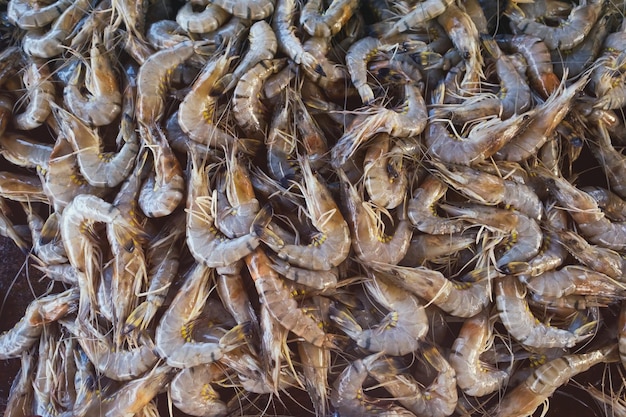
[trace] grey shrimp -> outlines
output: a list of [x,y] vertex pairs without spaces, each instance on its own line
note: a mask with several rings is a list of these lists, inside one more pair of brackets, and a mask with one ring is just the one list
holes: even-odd
[[391,37],[419,26],[430,20],[435,18],[442,14],[453,2],[453,0],[425,0],[414,5],[412,10],[411,10],[392,25],[384,34],[387,38]]
[[374,94],[372,89],[367,82],[368,71],[367,66],[369,60],[384,46],[380,39],[373,37],[365,37],[358,40],[351,45],[348,50],[345,57],[346,66],[350,75],[352,83],[357,90],[364,104],[368,105],[374,101]]
[[[83,66],[79,63],[74,70],[74,73],[70,81],[65,87],[63,93],[63,98],[68,110],[83,122],[93,126],[102,126],[110,124],[118,115],[121,110],[122,97],[111,59],[103,49],[99,32],[94,32],[92,42],[89,59],[89,71],[85,77],[82,70]],[[84,84],[90,96],[86,97],[81,93],[81,83],[86,76],[88,78]]]
[[38,177],[25,174],[21,174],[4,171],[0,171],[0,197],[10,200],[21,202],[41,202],[49,204],[48,196],[44,192],[42,182]]
[[15,127],[20,130],[31,130],[42,125],[50,114],[51,110],[50,106],[55,100],[55,89],[47,63],[35,58],[31,58],[24,71],[23,80],[28,96],[28,104],[25,111],[14,116],[13,123]]
[[312,36],[317,37],[329,38],[337,34],[357,9],[359,2],[355,0],[333,0],[324,13],[319,13],[323,2],[320,0],[308,0],[301,10],[300,19],[300,23],[305,30]]
[[32,1],[20,0],[10,0],[7,5],[7,15],[10,21],[14,23],[22,29],[28,30],[42,28],[51,23],[56,19],[72,4],[72,0],[60,0],[44,5],[38,4],[35,8]]
[[586,371],[596,364],[615,362],[616,358],[615,345],[586,353],[566,355],[552,360],[535,369],[529,377],[519,385],[505,395],[496,407],[490,414],[496,417],[518,417],[529,416],[554,393],[557,389],[571,378],[578,374]]
[[595,271],[599,272],[619,281],[624,281],[624,274],[626,271],[626,260],[616,251],[588,243],[583,237],[573,231],[567,230],[560,230],[558,233],[558,239],[561,243],[571,255],[584,265]]
[[568,265],[558,270],[547,271],[540,275],[535,277],[531,277],[521,274],[517,276],[519,280],[525,284],[527,288],[539,295],[559,298],[569,295],[587,295],[591,296],[600,294],[604,297],[613,298],[621,298],[625,296],[626,287],[605,274],[590,269],[580,265]]
[[416,296],[407,292],[402,288],[388,282],[379,276],[370,273],[370,279],[364,283],[367,292],[380,305],[389,311],[379,324],[367,329],[363,329],[352,315],[346,310],[331,306],[330,313],[330,319],[343,331],[361,347],[373,352],[382,352],[388,355],[401,356],[415,351],[428,332],[429,326],[424,307]]
[[161,20],[151,24],[148,29],[146,34],[146,38],[148,42],[159,50],[171,48],[182,42],[189,41],[190,39],[185,30],[180,27],[176,21],[170,20]]
[[612,143],[610,134],[605,123],[599,122],[596,130],[599,135],[595,135],[597,142],[591,141],[590,147],[594,155],[599,162],[612,191],[623,198],[626,197],[626,188],[622,180],[626,174],[626,159],[621,152],[615,149]]
[[405,256],[398,264],[402,266],[410,266],[414,267],[422,265],[428,262],[434,264],[447,264],[459,252],[465,249],[471,248],[476,241],[476,233],[466,232],[464,233],[457,233],[436,235],[428,234],[414,234],[411,240],[411,243]]
[[243,1],[233,0],[214,0],[211,2],[222,8],[232,15],[241,19],[256,21],[260,21],[270,16],[274,13],[275,5],[275,0],[247,0]]
[[48,165],[53,149],[53,145],[36,141],[27,136],[19,133],[6,132],[0,136],[0,154],[7,160],[15,165],[27,168],[35,168],[44,171],[48,169]]
[[218,275],[216,284],[218,293],[223,305],[229,312],[238,324],[247,323],[252,323],[253,327],[258,322],[256,314],[246,291],[241,273],[244,263],[240,260],[233,264],[225,267],[219,268],[216,271]]
[[222,417],[227,415],[227,405],[219,399],[219,395],[211,385],[223,378],[224,373],[221,367],[214,363],[209,363],[196,366],[184,369],[177,373],[169,385],[168,390],[170,396],[175,407],[185,413],[193,416],[214,417]]
[[396,145],[392,147],[392,142],[389,134],[382,133],[375,136],[367,149],[364,159],[363,166],[364,184],[371,201],[378,206],[390,209],[398,207],[405,202],[408,185],[408,178],[406,166],[407,162],[404,159],[404,154],[400,146]]
[[39,340],[42,331],[45,324],[53,322],[76,310],[78,299],[78,288],[73,288],[64,292],[50,295],[32,301],[28,306],[24,315],[14,327],[0,335],[0,360],[4,360],[18,357],[35,343]]
[[231,16],[227,11],[209,1],[204,4],[204,10],[197,12],[194,11],[194,2],[188,0],[178,11],[176,17],[176,21],[180,27],[189,32],[199,34],[212,32],[224,24]]
[[580,189],[585,192],[594,199],[605,214],[607,218],[613,221],[626,221],[626,201],[621,198],[616,194],[611,191],[601,187],[595,186],[585,186]]
[[362,191],[358,191],[352,184],[342,169],[337,170],[341,181],[342,196],[348,213],[347,217],[352,231],[352,247],[360,261],[364,263],[377,262],[389,264],[397,264],[405,255],[409,247],[412,234],[411,224],[404,214],[404,207],[399,208],[398,220],[393,235],[387,235],[381,227],[382,222],[378,208],[364,201]]
[[178,368],[187,368],[219,360],[224,353],[235,348],[246,340],[246,326],[238,325],[227,331],[223,335],[217,342],[206,342],[194,341],[185,329],[186,325],[198,317],[205,305],[209,295],[211,278],[214,272],[209,268],[200,264],[195,264],[186,274],[184,284],[179,290],[171,304],[162,317],[156,329],[155,338],[156,350],[160,356],[166,359],[168,365]]
[[558,347],[567,348],[572,347],[578,343],[587,339],[593,335],[584,331],[588,330],[584,326],[572,332],[540,323],[530,311],[526,297],[526,289],[514,276],[505,276],[495,280],[495,288],[496,304],[501,321],[511,336],[523,345],[536,348],[549,348]]
[[270,266],[278,273],[285,278],[291,280],[297,284],[323,291],[322,292],[335,289],[337,285],[339,273],[337,267],[327,271],[313,270],[297,267],[292,265],[288,262],[281,259],[274,255],[268,255],[271,261]]
[[[31,231],[32,243],[33,241],[32,249],[34,253],[43,265],[58,265],[66,263],[68,261],[65,250],[60,238],[59,221],[59,214],[55,212],[49,215],[45,223],[41,217],[37,214],[30,204],[21,203],[27,216],[28,224]],[[0,201],[0,207],[4,209],[3,203]]]
[[492,342],[493,322],[490,317],[489,310],[485,309],[476,315],[464,321],[460,331],[452,346],[452,350],[448,359],[450,364],[456,371],[457,384],[465,394],[473,396],[482,396],[498,391],[509,378],[510,370],[501,370],[480,359],[481,353],[488,349]]
[[4,413],[6,416],[25,417],[31,414],[33,410],[33,401],[34,397],[33,380],[35,372],[36,357],[33,352],[24,351],[21,355],[21,365],[17,374],[14,379],[7,396]]

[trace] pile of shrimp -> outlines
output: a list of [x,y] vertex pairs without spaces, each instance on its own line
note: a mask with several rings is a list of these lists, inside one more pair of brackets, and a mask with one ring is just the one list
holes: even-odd
[[[626,363],[626,161],[619,149],[626,144],[624,108],[626,104],[626,5],[606,0],[525,2],[338,0],[206,0],[145,2],[125,0],[0,1],[0,234],[13,240],[50,284],[48,293],[29,304],[22,319],[0,337],[0,361],[20,357],[21,367],[7,400],[6,416],[224,416],[285,414],[327,416],[527,416],[548,411],[550,398],[567,384],[595,366],[620,376]],[[599,409],[624,415],[623,390],[596,382],[590,391]]]

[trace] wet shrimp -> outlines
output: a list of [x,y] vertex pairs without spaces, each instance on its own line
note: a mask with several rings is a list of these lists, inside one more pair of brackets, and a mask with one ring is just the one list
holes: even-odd
[[572,331],[561,329],[544,324],[538,321],[529,309],[524,286],[514,276],[505,276],[495,280],[495,286],[496,304],[501,321],[511,336],[523,345],[536,348],[571,347],[591,337],[593,333],[588,333],[587,327],[581,327]]
[[195,416],[214,417],[222,417],[227,415],[227,407],[225,403],[221,401],[219,395],[211,385],[217,382],[224,377],[224,373],[220,366],[214,363],[210,363],[184,369],[177,373],[170,383],[168,389],[173,405],[178,409],[187,414]]
[[590,269],[580,265],[568,265],[558,270],[547,271],[542,274],[535,277],[530,277],[523,274],[517,275],[518,279],[525,284],[527,288],[536,293],[543,296],[557,297],[563,297],[569,295],[591,295],[601,294],[606,297],[613,298],[621,298],[626,296],[624,291],[626,287],[605,274]]
[[[30,204],[21,203],[27,217],[28,225],[31,232],[33,253],[41,260],[44,265],[57,265],[66,263],[68,260],[60,237],[59,222],[59,217],[58,213],[51,213],[44,223],[43,219],[38,215]],[[0,208],[5,209],[4,204],[0,200]]]
[[443,13],[453,2],[452,0],[425,0],[414,5],[412,9],[398,20],[389,28],[384,32],[384,36],[388,38],[422,25],[428,21],[437,17]]
[[220,360],[224,353],[235,348],[245,341],[247,333],[247,325],[238,325],[228,330],[224,329],[223,334],[217,342],[206,342],[194,341],[184,327],[199,316],[208,298],[213,274],[213,270],[201,264],[195,264],[185,275],[185,282],[179,290],[171,304],[162,317],[156,329],[155,338],[156,350],[160,356],[166,359],[168,365],[178,368],[187,368]]
[[33,352],[24,351],[21,356],[21,365],[12,383],[6,399],[4,412],[6,416],[24,417],[28,416],[33,411],[33,399],[34,395],[33,384],[36,363],[35,361],[36,357]]
[[606,217],[613,221],[626,221],[626,201],[621,198],[616,194],[609,190],[598,186],[585,186],[580,188],[595,200],[598,205],[603,211],[605,213]]
[[616,251],[588,243],[584,238],[573,231],[567,230],[562,230],[558,232],[558,239],[568,252],[581,263],[589,268],[619,281],[623,281],[624,272],[626,272],[626,260]]
[[43,189],[43,185],[39,177],[24,174],[20,174],[4,171],[0,171],[0,197],[10,200],[21,202],[40,202],[49,204],[48,198]]
[[370,199],[374,204],[388,209],[392,209],[401,205],[405,201],[408,185],[408,177],[406,167],[407,162],[404,159],[404,155],[400,146],[392,146],[392,142],[389,134],[383,133],[375,135],[368,147],[365,155],[363,164],[364,178],[364,184]]
[[333,0],[323,13],[319,12],[322,5],[322,0],[308,0],[301,10],[300,17],[300,24],[311,36],[328,38],[333,36],[339,32],[343,26],[351,17],[356,10],[358,5],[358,1],[352,0]]
[[294,266],[287,262],[272,254],[269,254],[270,261],[270,267],[285,278],[291,280],[297,284],[316,289],[323,292],[327,291],[331,291],[337,286],[338,278],[338,268],[333,268],[327,271],[313,270]]
[[13,122],[16,129],[23,130],[31,130],[42,125],[50,114],[51,109],[50,106],[55,100],[55,89],[47,63],[33,57],[26,66],[23,77],[23,81],[27,92],[28,102],[26,109],[22,112],[14,115]]
[[471,248],[476,241],[476,234],[471,232],[459,233],[435,235],[429,234],[418,234],[414,233],[408,250],[404,258],[398,264],[402,266],[409,266],[414,267],[423,265],[427,263],[440,264],[446,264],[458,254],[462,250]]
[[217,29],[227,21],[231,15],[225,10],[211,2],[207,2],[203,5],[204,9],[198,13],[194,9],[194,2],[188,1],[179,9],[176,15],[176,21],[181,28],[191,33],[208,33]]
[[274,13],[275,5],[275,0],[252,0],[238,1],[232,0],[213,0],[212,3],[222,8],[234,16],[243,19],[255,21],[260,21],[270,16]]
[[449,358],[449,362],[456,372],[457,384],[465,394],[473,396],[482,396],[498,391],[509,378],[509,371],[497,369],[492,365],[479,359],[482,352],[489,349],[492,342],[493,322],[490,318],[489,310],[485,309],[476,315],[466,320],[453,344]]
[[530,416],[542,404],[561,386],[574,376],[586,371],[597,364],[614,362],[616,358],[615,345],[603,348],[586,353],[566,355],[552,360],[535,369],[527,379],[504,396],[494,410],[489,414],[498,417],[517,417]]
[[16,165],[27,168],[36,168],[44,171],[48,169],[48,164],[53,149],[53,145],[36,141],[25,135],[18,133],[6,132],[0,136],[0,154],[8,161]]
[[8,2],[7,7],[7,13],[9,20],[21,28],[26,30],[42,28],[56,19],[72,4],[72,0],[60,0],[44,5],[38,4],[34,8],[31,1],[21,0],[13,0]]
[[35,343],[39,340],[42,331],[45,324],[56,321],[70,313],[76,310],[78,299],[78,288],[73,288],[64,292],[43,297],[32,301],[28,306],[24,315],[14,327],[5,332],[0,335],[0,360],[4,360],[18,357]]
[[372,274],[371,280],[365,281],[364,285],[369,295],[373,297],[376,302],[389,311],[379,324],[367,329],[362,328],[347,310],[331,306],[330,313],[330,319],[343,331],[361,347],[373,352],[382,352],[388,355],[401,356],[415,351],[428,332],[429,326],[424,307],[415,296],[404,291],[404,289],[387,282],[383,279]]
[[590,149],[600,164],[610,187],[611,191],[623,198],[626,197],[626,186],[624,186],[622,179],[626,173],[626,157],[623,156],[622,153],[615,149],[612,143],[610,134],[605,124],[599,121],[596,131],[599,134],[595,135],[597,141],[591,142]]

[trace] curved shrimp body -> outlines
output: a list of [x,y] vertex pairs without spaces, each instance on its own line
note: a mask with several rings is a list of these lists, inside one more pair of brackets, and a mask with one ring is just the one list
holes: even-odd
[[591,334],[581,334],[557,328],[540,323],[530,311],[525,297],[526,291],[522,284],[513,276],[505,276],[495,281],[496,304],[501,321],[508,331],[510,335],[523,345],[536,348],[571,347],[591,336]]
[[455,369],[457,384],[465,394],[478,397],[492,393],[500,389],[508,379],[509,373],[503,370],[499,370],[491,365],[480,360],[481,353],[485,351],[491,342],[493,325],[490,321],[488,310],[484,310],[478,314],[464,321],[463,325],[454,343],[448,360],[451,366]]
[[616,194],[604,188],[593,186],[587,186],[580,188],[595,200],[598,206],[602,209],[606,216],[608,218],[613,221],[626,221],[626,201],[621,198]]
[[411,240],[411,243],[405,257],[398,264],[402,266],[411,266],[413,267],[423,265],[427,262],[436,264],[447,263],[460,251],[471,247],[476,242],[476,234],[468,232],[466,233],[460,233],[436,235],[428,234],[414,234]]
[[76,310],[79,292],[77,288],[73,288],[64,292],[43,297],[35,300],[29,304],[24,315],[14,327],[0,335],[0,360],[4,360],[17,357],[32,346],[39,338],[45,324],[53,322]]
[[619,281],[624,281],[624,276],[623,272],[626,272],[626,260],[616,251],[598,246],[589,244],[583,237],[572,231],[566,230],[560,230],[558,233],[558,239],[570,254],[583,264],[593,270],[606,275]]
[[376,207],[373,207],[363,200],[362,194],[352,185],[343,171],[339,170],[343,193],[344,203],[349,214],[348,219],[352,233],[352,246],[357,256],[363,263],[376,262],[391,264],[397,264],[405,255],[409,247],[412,234],[412,229],[409,220],[403,215],[396,226],[393,236],[389,236],[380,229],[382,221]]
[[351,17],[355,11],[359,2],[355,0],[333,0],[326,11],[322,13],[319,11],[323,2],[320,0],[308,0],[301,11],[300,18],[300,24],[311,36],[328,38],[333,36],[339,32],[343,26]]
[[7,132],[0,136],[0,154],[8,161],[16,165],[28,168],[38,168],[44,171],[48,169],[48,163],[52,154],[53,146],[49,144],[38,142],[22,134]]
[[221,378],[224,374],[221,368],[215,364],[210,363],[184,369],[177,373],[169,385],[168,390],[174,406],[183,412],[190,415],[198,416],[221,417],[227,415],[227,407],[219,398],[219,394],[214,390],[211,384]]
[[552,50],[558,49],[565,50],[570,50],[583,41],[588,34],[599,17],[603,6],[604,0],[591,0],[593,1],[583,3],[572,9],[566,21],[555,27],[549,26],[535,21],[534,19],[525,17],[523,11],[513,3],[508,4],[504,14],[510,18],[515,29],[519,31],[539,38],[543,40],[548,48]]
[[225,10],[232,15],[241,19],[256,21],[260,21],[273,14],[275,5],[275,0],[247,0],[243,1],[235,0],[213,0],[210,2]]
[[458,317],[470,317],[476,314],[489,304],[490,292],[490,279],[485,278],[475,282],[454,282],[447,279],[442,273],[423,267],[405,267],[392,265],[376,264],[374,268],[388,274],[394,283],[435,305],[451,315]]
[[64,135],[71,144],[76,154],[77,161],[83,176],[90,184],[96,187],[116,187],[131,173],[139,148],[138,140],[130,140],[125,143],[117,154],[107,152],[103,152],[103,146],[102,141],[97,132],[85,125],[77,116],[52,103],[54,115],[58,121]]
[[413,226],[420,231],[426,233],[436,235],[441,235],[462,232],[468,225],[464,220],[439,217],[436,212],[435,205],[445,194],[448,188],[446,184],[433,176],[428,176],[413,193],[412,198],[408,201],[407,208],[407,215]]
[[45,5],[39,4],[33,5],[31,1],[19,0],[13,0],[8,2],[7,9],[7,15],[10,21],[14,23],[22,29],[34,29],[41,28],[52,22],[57,18],[72,4],[72,0],[59,0]]
[[378,303],[389,311],[379,324],[367,329],[363,329],[348,311],[331,307],[330,314],[331,320],[361,347],[373,352],[381,352],[388,355],[401,356],[415,351],[419,346],[420,341],[424,339],[429,328],[428,321],[424,307],[415,296],[406,292],[401,288],[386,282],[379,277],[364,283],[368,292]]
[[590,147],[594,155],[600,164],[608,181],[611,190],[622,198],[626,197],[626,187],[622,183],[622,179],[626,173],[626,158],[618,151],[613,147],[608,129],[601,121],[597,126],[598,135],[596,136],[597,142],[593,143]]
[[307,211],[313,227],[319,231],[309,245],[287,244],[279,238],[272,238],[266,229],[260,238],[277,253],[279,257],[297,266],[309,269],[327,271],[341,264],[347,257],[350,251],[351,241],[350,229],[332,195],[328,189],[312,171],[308,159],[301,159],[301,165],[304,183],[301,189],[306,203]]
[[461,206],[454,206],[447,204],[441,207],[449,213],[475,224],[486,225],[497,230],[505,231],[510,234],[504,252],[497,258],[497,266],[501,267],[512,262],[523,262],[528,260],[538,254],[542,243],[542,232],[537,222],[522,213],[486,206],[472,204]]
[[261,303],[265,305],[272,317],[278,321],[283,327],[316,346],[330,348],[334,346],[331,336],[325,333],[314,319],[299,308],[289,289],[275,271],[271,268],[269,259],[261,249],[257,248],[253,253],[247,255],[244,259],[255,285]]
[[90,56],[89,81],[84,84],[91,96],[85,97],[81,92],[82,65],[78,65],[74,70],[74,74],[69,84],[65,86],[63,94],[64,101],[68,109],[83,122],[93,126],[102,126],[110,124],[120,113],[122,99],[116,74],[106,53],[102,50],[100,35],[94,31]]
[[210,61],[206,65],[196,79],[189,92],[179,106],[178,115],[179,127],[196,142],[218,148],[232,145],[236,140],[233,136],[227,133],[217,126],[214,121],[217,102],[219,96],[213,91],[219,80],[227,73],[231,60],[226,52]]
[[408,184],[408,178],[402,151],[399,146],[394,146],[390,151],[391,141],[389,134],[383,133],[374,137],[366,152],[363,165],[364,175],[364,184],[371,201],[377,205],[388,209],[392,209],[397,207],[405,201]]
[[50,72],[46,63],[36,59],[31,59],[24,72],[23,81],[28,94],[29,101],[28,105],[24,111],[14,116],[13,121],[15,128],[22,130],[30,130],[35,128],[41,126],[50,114],[51,110],[50,106],[55,100],[55,88],[52,82]]
[[499,176],[488,173],[474,167],[450,164],[446,165],[432,160],[431,163],[437,168],[436,175],[443,177],[445,182],[453,187],[462,194],[482,204],[489,205],[501,204],[508,208],[513,208],[533,219],[540,220],[543,212],[543,206],[539,198],[530,186],[506,179]]
[[624,297],[624,287],[608,276],[604,274],[579,265],[569,265],[557,270],[547,271],[540,275],[535,277],[530,277],[523,275],[519,275],[518,278],[525,283],[526,287],[539,295],[559,298],[569,295],[591,295],[600,294],[607,297]]
[[214,31],[224,24],[232,15],[225,10],[211,3],[206,3],[203,10],[199,12],[194,12],[194,2],[188,1],[178,11],[176,17],[176,21],[181,28],[191,33],[206,33]]
[[7,416],[24,417],[30,414],[33,410],[34,389],[33,386],[36,364],[36,356],[28,352],[24,352],[21,356],[21,366],[12,384],[6,400],[4,412]]
[[44,193],[40,179],[34,176],[9,172],[0,171],[0,197],[10,200],[21,202],[41,202],[49,204],[48,196]]
[[277,73],[283,68],[286,63],[284,59],[263,60],[241,77],[235,88],[232,102],[237,124],[243,129],[245,133],[251,137],[263,140],[266,134],[267,123],[265,120],[263,104],[261,102],[260,97],[263,87],[264,82],[273,74]]
[[497,159],[518,162],[526,159],[535,154],[548,140],[558,125],[562,121],[571,108],[573,97],[584,87],[588,80],[588,76],[583,76],[575,83],[568,87],[563,89],[559,88],[542,104],[530,111],[524,114],[530,116],[525,128],[522,132],[504,145],[494,156]]
[[313,270],[296,267],[274,255],[268,255],[271,261],[270,267],[273,269],[283,277],[292,281],[297,284],[323,291],[327,290],[331,290],[336,287],[338,279],[338,272],[337,267],[327,271]]
[[414,414],[399,406],[391,404],[387,405],[380,405],[370,398],[364,395],[362,386],[368,376],[368,366],[380,356],[380,354],[375,354],[362,359],[356,360],[346,367],[335,381],[331,395],[331,403],[339,414],[346,417],[374,417],[382,416],[386,417],[399,416],[403,416],[407,417],[414,416]]
[[201,264],[195,264],[188,273],[184,283],[169,307],[162,317],[156,329],[155,340],[157,353],[165,359],[170,366],[180,368],[187,368],[216,361],[222,357],[224,352],[235,348],[245,339],[246,333],[245,326],[236,326],[222,336],[218,342],[197,342],[191,339],[186,327],[188,323],[199,317],[209,295],[210,278],[212,274],[212,270]]
[[427,347],[423,353],[424,358],[438,373],[432,383],[425,388],[411,376],[404,374],[400,375],[400,371],[397,364],[390,359],[378,359],[367,367],[369,374],[380,383],[397,399],[399,403],[418,416],[433,417],[446,417],[453,413],[457,405],[458,397],[456,388],[457,380],[455,370],[435,347]]
[[613,345],[609,348],[604,348],[587,353],[566,355],[552,360],[535,369],[529,377],[519,385],[505,395],[497,406],[493,415],[497,417],[518,417],[529,416],[557,390],[560,386],[564,384],[571,378],[578,374],[586,371],[597,364],[615,361],[614,357],[615,349]]
[[383,35],[388,38],[422,25],[428,21],[437,17],[443,13],[453,2],[453,0],[424,0],[426,1],[416,3],[413,9],[403,16],[390,27]]
[[191,40],[185,31],[173,20],[161,20],[151,24],[148,28],[146,34],[146,38],[148,42],[159,50],[164,49],[171,48],[182,42]]
[[[30,205],[23,205],[25,211],[27,215],[28,225],[31,231],[33,246],[32,248],[35,255],[41,260],[44,265],[58,265],[66,263],[68,260],[66,256],[65,250],[60,238],[59,221],[59,217],[58,213],[52,213],[44,223],[43,219],[37,215]],[[4,204],[0,201],[0,208],[5,209]]]

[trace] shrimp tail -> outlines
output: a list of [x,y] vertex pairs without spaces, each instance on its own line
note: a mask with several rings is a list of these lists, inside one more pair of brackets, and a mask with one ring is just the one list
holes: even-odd
[[148,309],[149,303],[146,301],[144,301],[133,310],[126,319],[122,333],[123,335],[127,335],[136,329],[144,330],[146,325],[145,320],[145,316]]
[[336,323],[346,334],[352,338],[357,338],[363,331],[362,327],[357,323],[353,315],[344,309],[340,309],[334,305],[331,305],[329,309],[329,315],[330,319]]
[[379,358],[371,363],[367,368],[369,372],[380,375],[400,375],[408,369],[402,362],[399,357],[385,357],[383,358]]
[[278,235],[268,228],[270,222],[273,215],[273,207],[267,203],[259,212],[256,216],[251,226],[251,234],[258,237],[262,241],[271,246],[282,247],[286,244]]
[[220,345],[224,347],[225,351],[229,351],[234,349],[245,343],[251,334],[253,327],[253,322],[245,322],[235,326],[220,338]]
[[39,244],[44,245],[52,242],[56,240],[60,237],[59,220],[58,214],[55,212],[48,216],[47,220],[43,224],[40,234],[40,239]]
[[525,17],[525,15],[523,11],[514,1],[510,0],[511,1],[508,1],[502,13],[509,18],[514,17],[521,19]]

